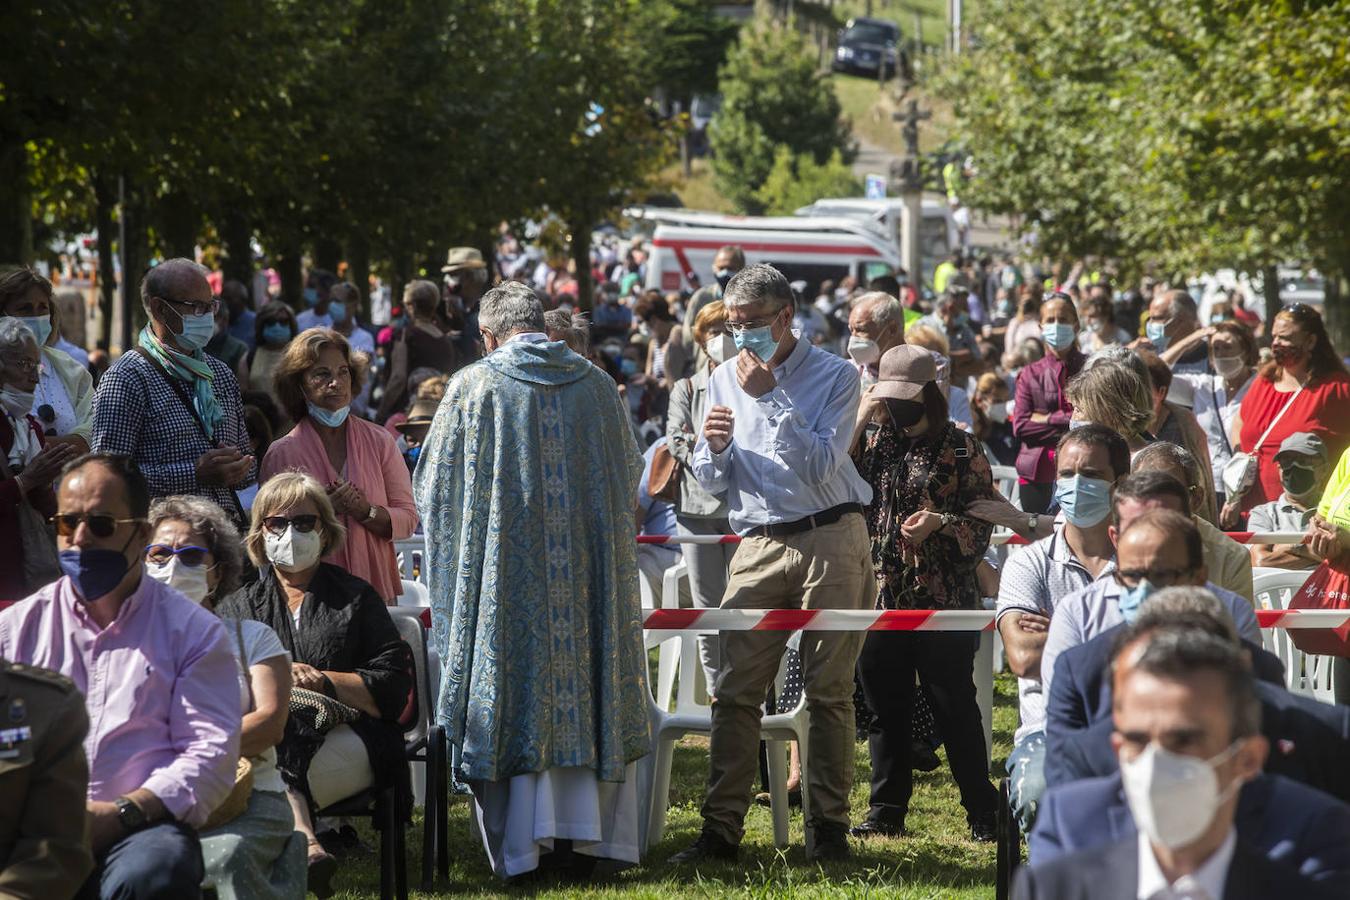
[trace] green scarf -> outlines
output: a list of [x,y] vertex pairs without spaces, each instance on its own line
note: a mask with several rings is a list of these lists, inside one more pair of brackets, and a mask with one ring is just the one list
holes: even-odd
[[202,351],[198,350],[189,355],[165,346],[147,325],[140,333],[138,344],[172,375],[193,386],[195,410],[206,430],[208,439],[214,440],[215,426],[225,417],[213,387],[213,373]]

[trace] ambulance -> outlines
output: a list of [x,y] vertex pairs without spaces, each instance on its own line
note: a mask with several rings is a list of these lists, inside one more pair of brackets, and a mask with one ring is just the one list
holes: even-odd
[[899,252],[894,240],[872,223],[855,217],[748,217],[670,208],[636,207],[624,211],[639,232],[650,236],[645,287],[667,292],[693,289],[714,283],[712,263],[717,250],[729,244],[742,247],[748,264],[767,263],[782,271],[790,282],[806,282],[805,296],[814,297],[825,280],[837,283],[851,275],[861,286],[881,275],[894,274],[900,266]]
[[[867,221],[882,233],[889,236],[898,250],[902,245],[903,234],[902,223],[903,200],[890,197],[879,199],[849,198],[821,199],[810,205],[796,210],[796,216],[812,218],[851,218]],[[931,285],[935,269],[958,245],[958,229],[946,200],[924,199],[922,203],[919,242],[920,267],[923,284]]]

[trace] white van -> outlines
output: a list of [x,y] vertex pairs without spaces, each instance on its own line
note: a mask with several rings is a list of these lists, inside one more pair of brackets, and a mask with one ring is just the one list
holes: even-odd
[[[671,292],[714,283],[712,261],[718,249],[729,244],[742,247],[748,264],[767,263],[780,270],[790,282],[805,281],[807,298],[814,298],[822,282],[854,276],[862,286],[879,275],[894,274],[901,264],[895,243],[873,226],[855,219],[808,219],[796,217],[748,217],[684,210],[647,207],[626,209],[624,214],[637,221],[640,231],[646,223],[653,224],[645,287]],[[696,275],[697,285],[689,276]]]
[[[902,210],[904,202],[899,198],[870,199],[858,198],[820,199],[808,206],[796,210],[796,216],[807,217],[852,218],[868,222],[890,238],[899,252],[903,246]],[[922,201],[922,224],[920,236],[920,265],[923,282],[931,286],[933,274],[937,265],[949,256],[958,243],[957,226],[945,201],[926,199]]]

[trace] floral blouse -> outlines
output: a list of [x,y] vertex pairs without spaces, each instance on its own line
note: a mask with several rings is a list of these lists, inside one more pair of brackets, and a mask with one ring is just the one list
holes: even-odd
[[[947,421],[941,431],[909,441],[889,423],[869,430],[852,457],[861,475],[873,486],[874,498],[865,511],[872,542],[872,558],[880,590],[876,608],[903,609],[977,609],[981,601],[975,570],[989,543],[993,525],[966,515],[965,510],[973,500],[995,497],[990,465],[976,438]],[[923,509],[956,517],[916,547],[902,536],[901,527],[906,518]]]

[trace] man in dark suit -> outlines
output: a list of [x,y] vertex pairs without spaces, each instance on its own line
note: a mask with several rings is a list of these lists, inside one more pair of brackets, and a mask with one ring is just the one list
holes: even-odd
[[[1110,743],[1110,651],[1115,644],[1134,640],[1160,628],[1194,627],[1235,643],[1239,641],[1230,617],[1220,603],[1198,591],[1169,589],[1147,599],[1134,626],[1120,626],[1060,655],[1047,708],[1047,760],[1044,773],[1049,788],[1083,778],[1108,775],[1117,771],[1116,757]],[[1280,774],[1350,803],[1350,733],[1350,707],[1323,703],[1287,691],[1283,686],[1283,668],[1276,656],[1244,642],[1240,643],[1258,678],[1255,688],[1262,709],[1261,730],[1272,748],[1264,770],[1269,774]],[[1089,727],[1074,731],[1074,725],[1085,718]]]
[[[1251,898],[1346,896],[1346,879],[1338,874],[1318,883],[1257,848],[1234,826],[1241,787],[1259,778],[1269,747],[1259,730],[1260,708],[1249,667],[1234,643],[1196,628],[1158,629],[1123,644],[1114,659],[1113,744],[1120,763],[1122,788],[1137,834],[1020,869],[1013,896],[1134,900],[1138,897],[1197,895],[1232,900]],[[1297,840],[1297,829],[1272,821],[1280,845]],[[1282,784],[1274,781],[1270,790],[1282,794]]]

